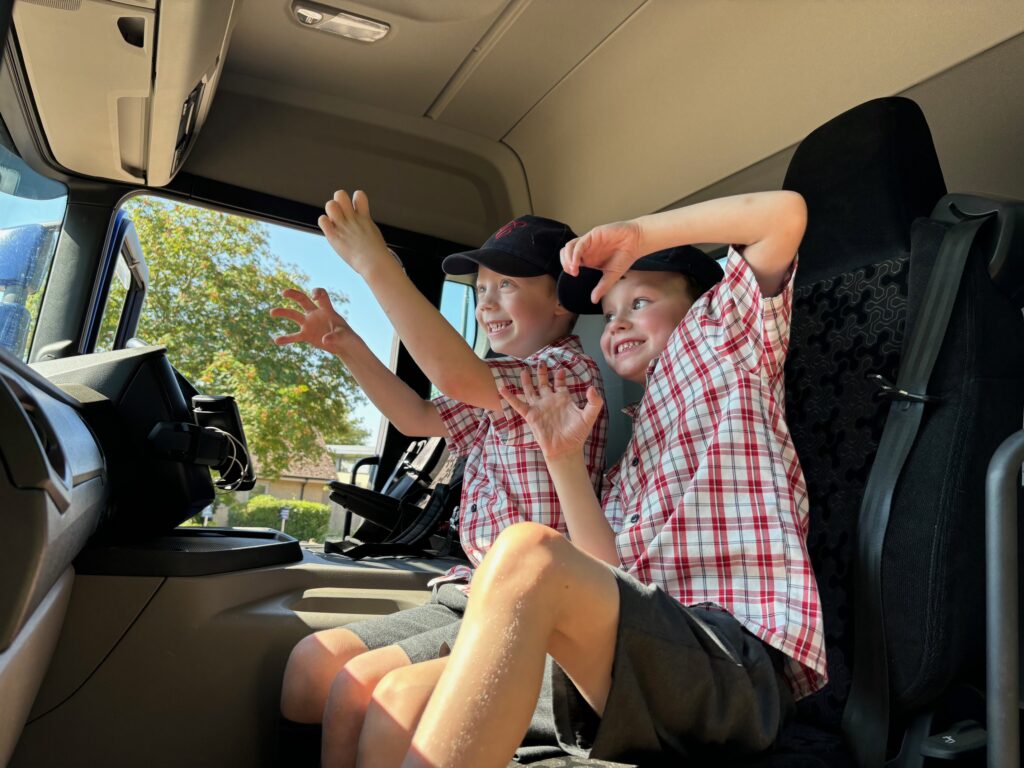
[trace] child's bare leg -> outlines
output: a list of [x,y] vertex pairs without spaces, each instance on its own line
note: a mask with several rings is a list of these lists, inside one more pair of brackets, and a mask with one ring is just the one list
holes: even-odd
[[479,568],[458,640],[418,726],[410,750],[403,764],[406,768],[471,766],[504,768],[527,730],[541,686],[545,653],[551,653],[598,714],[603,711],[610,686],[619,610],[618,587],[608,566],[582,553],[557,532],[536,523],[521,523],[504,530]]
[[343,627],[317,632],[302,639],[292,650],[287,663],[283,680],[280,706],[282,715],[290,720],[301,723],[321,723],[325,705],[332,683],[345,664],[357,655],[367,652],[367,647],[358,636]]
[[358,655],[345,664],[333,680],[323,713],[323,733],[321,755],[321,764],[335,768],[350,768],[355,765],[360,735],[368,707],[375,689],[388,673],[410,665],[410,659],[398,645],[392,645]]
[[358,758],[356,764],[359,768],[398,768],[409,748],[414,731],[447,662],[447,657],[396,669],[385,676],[375,689],[366,716],[359,743]]

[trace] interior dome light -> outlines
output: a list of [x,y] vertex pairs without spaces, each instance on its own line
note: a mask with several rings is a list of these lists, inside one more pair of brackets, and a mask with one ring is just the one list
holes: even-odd
[[386,36],[390,29],[390,24],[318,4],[309,2],[296,2],[291,5],[294,17],[301,25],[362,42],[375,42]]

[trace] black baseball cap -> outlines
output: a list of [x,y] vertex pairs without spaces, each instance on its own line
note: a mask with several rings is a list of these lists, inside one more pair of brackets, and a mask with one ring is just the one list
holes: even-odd
[[[639,259],[630,267],[630,271],[663,271],[680,273],[690,278],[699,296],[723,278],[724,272],[716,261],[695,246],[685,245],[654,252]],[[590,296],[603,274],[601,270],[581,266],[578,276],[574,277],[566,273],[559,278],[557,288],[559,302],[571,312],[578,314],[600,314],[600,305],[591,302]]]
[[547,274],[557,278],[561,271],[560,250],[570,240],[577,236],[567,225],[554,220],[532,215],[523,215],[506,224],[491,236],[480,249],[449,255],[443,260],[442,267],[445,273],[453,275],[471,274],[477,272],[481,265],[500,274],[512,277],[533,277]]

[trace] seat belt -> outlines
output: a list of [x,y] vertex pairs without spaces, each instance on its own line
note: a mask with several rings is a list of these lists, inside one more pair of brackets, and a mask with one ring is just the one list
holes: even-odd
[[889,733],[890,714],[888,656],[884,619],[882,585],[882,554],[893,496],[901,472],[920,427],[926,403],[937,400],[925,394],[933,367],[944,339],[969,252],[980,228],[993,214],[965,218],[952,226],[943,237],[934,267],[924,291],[910,336],[905,341],[896,385],[876,375],[883,395],[892,401],[872,467],[867,481],[858,521],[854,600],[854,660],[851,690],[843,713],[843,729],[859,768],[883,768]]

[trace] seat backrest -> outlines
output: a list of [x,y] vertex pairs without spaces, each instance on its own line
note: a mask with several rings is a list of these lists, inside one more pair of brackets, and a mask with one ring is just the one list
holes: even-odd
[[[808,544],[823,604],[830,684],[800,704],[801,718],[837,730],[850,688],[853,650],[852,599],[857,522],[864,489],[889,408],[867,376],[875,373],[896,382],[909,306],[916,306],[948,225],[927,219],[946,190],[928,127],[919,108],[907,99],[891,98],[869,102],[837,117],[808,136],[795,153],[784,186],[803,194],[808,206],[808,229],[800,250],[787,369],[787,418],[807,481],[811,516]],[[983,572],[983,474],[996,444],[1020,426],[1024,403],[1024,326],[1018,306],[988,278],[985,242],[979,242],[972,253],[928,390],[942,399],[928,410],[895,492],[883,554],[882,578],[892,700],[897,713],[923,707],[982,657],[984,621]]]
[[439,467],[445,444],[444,438],[434,437],[412,441],[402,455],[383,486],[382,493],[393,498],[401,499],[418,483],[424,487],[430,485],[430,476]]

